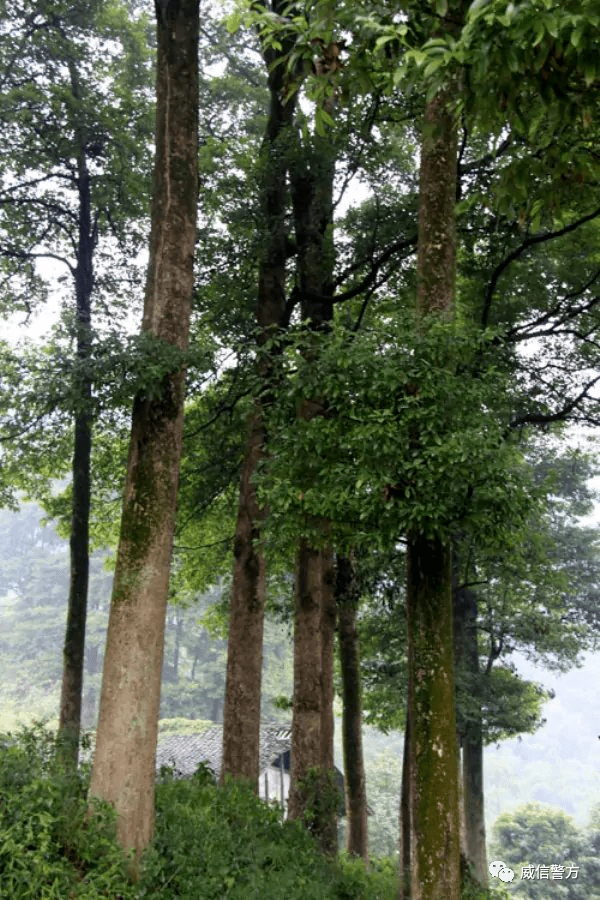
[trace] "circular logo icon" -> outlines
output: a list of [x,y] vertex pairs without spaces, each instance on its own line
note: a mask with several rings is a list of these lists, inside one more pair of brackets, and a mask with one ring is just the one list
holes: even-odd
[[515,876],[514,871],[508,867],[505,867],[499,871],[498,875],[499,879],[505,882],[512,882]]
[[503,861],[497,860],[489,864],[489,871],[492,876],[500,878],[504,882],[512,882],[514,878],[514,871],[507,866]]
[[494,877],[498,877],[498,874],[501,869],[506,868],[506,864],[502,861],[496,860],[489,865],[489,870],[490,874]]

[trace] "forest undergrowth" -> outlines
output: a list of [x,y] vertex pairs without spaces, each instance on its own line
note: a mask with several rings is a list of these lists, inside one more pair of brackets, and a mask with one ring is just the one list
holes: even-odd
[[[297,822],[283,822],[278,810],[261,802],[247,786],[233,781],[222,787],[215,786],[210,770],[200,768],[192,779],[178,778],[176,772],[163,769],[157,783],[155,838],[145,856],[138,883],[128,881],[127,862],[115,838],[114,813],[108,806],[96,805],[94,816],[89,815],[87,796],[89,764],[82,765],[75,774],[62,768],[57,754],[55,734],[39,723],[25,730],[0,736],[0,900],[143,900],[259,900],[396,900],[398,895],[397,862],[394,858],[373,858],[366,869],[362,861],[343,854],[329,861],[319,852],[311,835]],[[465,886],[462,900],[485,900],[486,895]]]

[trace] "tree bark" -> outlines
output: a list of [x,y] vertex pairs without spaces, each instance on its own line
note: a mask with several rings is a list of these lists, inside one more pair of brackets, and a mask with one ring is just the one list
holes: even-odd
[[458,761],[454,696],[450,549],[448,543],[440,539],[429,539],[422,535],[412,535],[408,543],[408,575],[407,608],[409,663],[409,697],[411,730],[410,753],[410,795],[415,844],[411,876],[411,900],[460,900],[460,865],[458,787]]
[[476,593],[459,583],[458,556],[454,551],[453,570],[454,654],[456,671],[459,675],[458,688],[459,705],[461,694],[468,693],[468,715],[460,717],[458,732],[462,751],[461,784],[462,789],[461,818],[461,851],[470,867],[471,874],[483,888],[487,886],[488,876],[484,808],[482,710],[474,707],[474,697],[481,677],[480,670],[477,625],[478,610]]
[[366,784],[362,738],[362,710],[359,643],[356,622],[358,595],[353,559],[338,555],[336,588],[338,612],[338,631],[342,684],[343,711],[342,716],[342,735],[345,776],[347,830],[347,849],[349,854],[359,856],[368,862],[368,826]]
[[410,900],[410,884],[412,865],[413,834],[411,820],[410,783],[410,748],[412,740],[411,735],[411,727],[409,711],[407,703],[407,710],[404,739],[401,794],[400,803],[400,866],[399,889],[399,900]]
[[[409,713],[411,724],[410,761],[411,814],[414,832],[415,846],[411,876],[411,900],[460,900],[460,871],[458,765],[454,687],[452,582],[450,542],[442,537],[430,537],[416,530],[407,537],[407,610],[409,677]],[[457,176],[457,128],[451,109],[451,93],[446,90],[437,93],[426,106],[421,147],[418,258],[417,262],[419,315],[425,326],[429,316],[451,318],[455,288],[456,245],[454,212]],[[418,452],[419,435],[415,435],[411,452]]]
[[483,764],[483,744],[481,722],[469,724],[463,746],[463,785],[466,851],[467,859],[471,867],[471,874],[482,887],[487,887],[488,877],[485,822]]
[[332,800],[333,809],[326,816],[320,838],[322,849],[329,855],[335,855],[338,849],[337,830],[338,807],[337,784],[334,760],[334,656],[337,609],[335,590],[335,569],[331,547],[320,550],[321,566],[321,686],[322,698],[321,721],[321,753],[320,764],[330,783],[334,788],[335,800]]
[[323,705],[321,674],[322,662],[321,619],[322,597],[321,553],[310,546],[306,539],[301,539],[297,555],[296,574],[294,640],[294,692],[291,746],[291,766],[288,817],[292,819],[304,817],[308,800],[302,781],[308,778],[311,770],[320,769],[322,755],[321,732]]
[[[73,769],[77,764],[81,722],[89,569],[89,523],[91,496],[91,462],[92,440],[91,404],[92,388],[89,367],[91,355],[91,300],[94,279],[93,258],[96,240],[92,216],[90,181],[85,152],[86,136],[81,126],[77,131],[79,148],[77,182],[79,200],[78,219],[78,238],[75,273],[77,382],[74,386],[81,411],[75,416],[72,467],[72,500],[70,546],[70,579],[64,647],[59,723],[59,752],[64,763]],[[80,99],[79,81],[75,64],[69,63],[71,88],[75,101]]]
[[[483,739],[481,709],[475,718],[470,717],[465,724],[463,740],[463,790],[465,845],[466,856],[471,868],[471,874],[482,887],[486,887],[488,882],[485,822],[483,766]],[[463,616],[464,660],[468,675],[467,684],[478,684],[480,680],[478,643],[477,638],[477,601],[475,595],[469,591],[468,602],[462,605]]]
[[241,475],[239,505],[234,542],[234,565],[230,604],[227,665],[223,720],[223,747],[222,780],[228,775],[250,780],[257,792],[259,775],[259,747],[265,587],[265,564],[263,555],[258,546],[260,513],[252,478],[262,454],[264,436],[260,413],[258,408],[251,418],[246,456]]
[[[234,563],[230,605],[226,683],[223,722],[223,757],[222,774],[250,780],[257,791],[259,774],[259,745],[265,589],[265,561],[259,545],[262,511],[259,507],[252,478],[263,452],[265,437],[260,399],[257,399],[249,423],[246,455],[241,474],[238,513],[234,543]],[[260,330],[259,343],[263,344],[274,330],[285,325],[286,306],[287,214],[288,191],[286,178],[288,166],[285,139],[292,122],[296,97],[283,101],[284,66],[278,63],[287,48],[277,51],[266,49],[264,55],[269,81],[270,105],[262,151],[262,170],[261,199],[263,223],[257,304],[257,320]],[[263,356],[258,370],[268,393],[272,375],[269,360]],[[273,3],[273,11],[279,13],[281,4]]]
[[[132,875],[141,853],[153,834],[155,762],[165,621],[182,439],[185,374],[182,367],[166,375],[150,396],[139,394],[135,400],[119,543],[108,630],[96,746],[89,796],[107,801],[116,808],[118,838],[125,851],[133,850]],[[198,54],[199,0],[156,1],[158,48],[157,59],[156,150],[149,264],[142,329],[183,351],[187,348],[192,294],[198,182]]]

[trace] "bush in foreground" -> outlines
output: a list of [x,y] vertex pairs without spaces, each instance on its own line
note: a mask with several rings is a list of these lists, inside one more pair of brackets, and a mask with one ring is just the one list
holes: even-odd
[[[199,771],[192,779],[178,779],[166,772],[157,786],[155,840],[144,858],[139,882],[133,886],[126,878],[126,862],[115,838],[114,815],[108,807],[99,806],[94,817],[88,815],[87,799],[88,774],[85,767],[76,774],[66,773],[56,758],[54,736],[39,725],[16,736],[0,736],[0,900],[221,900],[396,900],[398,889],[396,860],[375,858],[367,871],[361,861],[342,855],[332,863],[320,854],[311,836],[297,823],[282,822],[278,809],[267,807],[247,786],[232,782],[217,788],[208,772]],[[487,894],[466,887],[463,900],[485,900]]]
[[262,803],[247,786],[232,781],[218,789],[201,773],[190,780],[171,780],[158,786],[156,832],[154,844],[146,859],[144,878],[149,896],[166,900],[176,897],[187,900],[309,900],[391,900],[397,896],[394,866],[376,866],[366,874],[361,861],[343,860],[331,864],[319,853],[311,836],[297,823],[282,822],[279,811]]
[[144,860],[139,883],[131,885],[126,878],[124,857],[115,839],[114,818],[110,809],[100,806],[92,818],[87,815],[87,770],[68,775],[56,759],[54,736],[40,725],[16,735],[0,736],[0,900],[143,900],[283,900],[391,900],[396,896],[394,864],[374,864],[367,874],[359,861],[342,859],[334,864],[323,859],[310,835],[299,824],[282,822],[278,811],[263,804],[248,787],[233,782],[219,789],[206,773],[179,780],[167,774],[157,786],[157,809],[155,839]]
[[125,860],[114,839],[114,817],[110,809],[100,807],[93,821],[87,819],[87,772],[67,773],[57,760],[55,737],[39,724],[17,735],[0,735],[0,899],[7,900],[95,900],[101,899],[128,900],[136,896],[125,878]]

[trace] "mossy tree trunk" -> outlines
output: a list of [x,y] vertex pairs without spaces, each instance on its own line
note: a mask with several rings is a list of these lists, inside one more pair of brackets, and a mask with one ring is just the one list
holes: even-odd
[[338,633],[341,669],[343,706],[342,715],[342,738],[344,759],[347,827],[347,849],[349,854],[359,856],[368,862],[368,827],[366,785],[362,737],[362,709],[359,643],[356,618],[358,602],[358,591],[354,562],[351,557],[338,556],[336,586],[338,614]]
[[458,762],[454,697],[450,550],[446,541],[412,535],[408,548],[408,586],[407,599],[409,644],[410,762],[410,798],[414,848],[411,871],[411,900],[460,900],[460,853],[459,830]]
[[[265,561],[259,544],[261,512],[252,479],[262,455],[265,439],[260,397],[249,421],[246,455],[241,474],[238,513],[234,543],[234,560],[229,619],[227,671],[224,707],[222,776],[229,775],[250,780],[258,791],[261,695],[265,586]],[[270,94],[270,107],[261,154],[261,197],[263,236],[261,243],[257,305],[257,321],[260,329],[259,343],[263,344],[276,329],[284,327],[286,314],[286,263],[288,255],[287,220],[289,192],[287,186],[288,155],[286,151],[286,139],[292,122],[296,95],[284,101],[284,67],[280,60],[287,48],[277,51],[269,48],[264,51]],[[272,373],[268,357],[262,356],[258,371],[268,394]],[[273,3],[273,12],[279,12],[283,4]]]
[[[141,394],[135,398],[120,536],[109,621],[95,753],[89,795],[109,802],[117,811],[118,840],[126,851],[133,851],[132,875],[138,858],[153,836],[155,763],[165,623],[182,438],[185,373],[181,367],[165,376],[149,395]],[[199,0],[157,1],[157,62],[156,149],[149,264],[142,329],[183,351],[187,348],[192,294],[198,182],[198,54]]]
[[[458,763],[454,686],[452,581],[450,541],[444,537],[427,535],[416,530],[407,537],[407,621],[408,631],[410,743],[410,793],[412,826],[415,840],[411,877],[411,900],[460,900],[460,878]],[[427,103],[421,146],[418,257],[417,263],[419,312],[425,328],[431,316],[451,317],[454,302],[456,245],[454,212],[457,174],[457,127],[451,108],[452,97],[449,91],[441,90]],[[412,451],[418,453],[419,436],[415,435]]]

